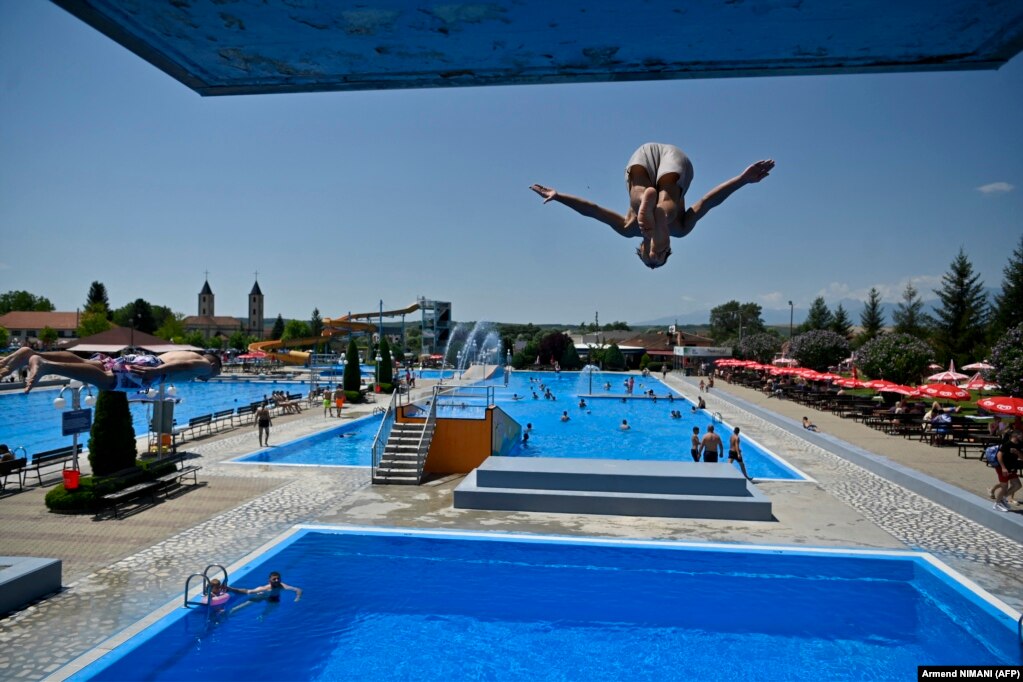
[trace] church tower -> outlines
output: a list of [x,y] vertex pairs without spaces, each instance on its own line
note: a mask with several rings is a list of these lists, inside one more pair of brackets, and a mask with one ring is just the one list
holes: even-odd
[[198,316],[214,316],[214,296],[207,279],[201,291],[198,296]]
[[249,334],[258,338],[262,338],[264,333],[264,297],[257,280],[250,291],[248,305],[248,324]]

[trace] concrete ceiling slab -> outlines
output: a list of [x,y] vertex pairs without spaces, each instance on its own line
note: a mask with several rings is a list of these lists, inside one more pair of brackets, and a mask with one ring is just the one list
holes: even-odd
[[998,68],[1023,48],[1023,0],[494,0],[487,2],[400,0],[338,1],[334,0],[52,0],[60,6],[200,94],[217,95],[464,86],[650,80],[712,77]]

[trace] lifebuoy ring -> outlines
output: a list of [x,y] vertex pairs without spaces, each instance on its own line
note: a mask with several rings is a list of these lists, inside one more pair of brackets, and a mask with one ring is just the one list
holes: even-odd
[[215,596],[206,595],[201,599],[201,603],[207,605],[218,606],[224,604],[230,597],[230,593],[224,592]]

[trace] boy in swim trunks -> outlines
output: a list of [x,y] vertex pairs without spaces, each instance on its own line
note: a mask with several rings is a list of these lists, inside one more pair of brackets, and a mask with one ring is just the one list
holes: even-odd
[[556,200],[581,214],[609,225],[615,232],[627,238],[639,237],[643,240],[636,253],[649,268],[662,267],[671,253],[670,237],[684,238],[710,210],[719,205],[740,187],[758,182],[767,176],[775,165],[773,159],[754,162],[739,175],[719,185],[686,210],[685,197],[694,175],[692,163],[681,149],[672,145],[647,142],[634,152],[626,167],[626,180],[630,206],[628,214],[622,215],[581,198],[561,193],[536,183],[530,188],[544,199],[544,204]]
[[740,427],[735,427],[732,435],[730,438],[728,458],[728,463],[738,461],[741,470],[745,478],[750,479],[745,467],[741,451],[740,432]]
[[48,374],[54,374],[93,385],[102,390],[137,391],[165,381],[187,381],[193,379],[206,380],[221,373],[221,360],[214,354],[201,354],[190,351],[170,351],[159,356],[145,355],[127,355],[116,358],[100,355],[85,359],[66,351],[39,353],[29,348],[24,347],[0,361],[0,378],[27,366],[29,370],[24,392],[30,392],[40,378]]

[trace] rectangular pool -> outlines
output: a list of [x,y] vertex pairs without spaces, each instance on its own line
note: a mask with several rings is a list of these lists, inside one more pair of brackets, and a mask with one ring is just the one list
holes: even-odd
[[233,596],[224,607],[183,609],[178,599],[171,613],[126,642],[73,676],[73,680],[466,680],[634,680],[720,679],[726,669],[728,679],[915,679],[917,665],[1019,665],[1023,663],[1014,620],[1020,615],[963,580],[928,554],[892,551],[858,551],[384,529],[300,527],[232,570],[231,584],[250,588],[264,583],[269,571],[281,571],[284,582],[304,589],[300,603],[287,592],[280,603],[253,602],[239,609],[246,597]]

